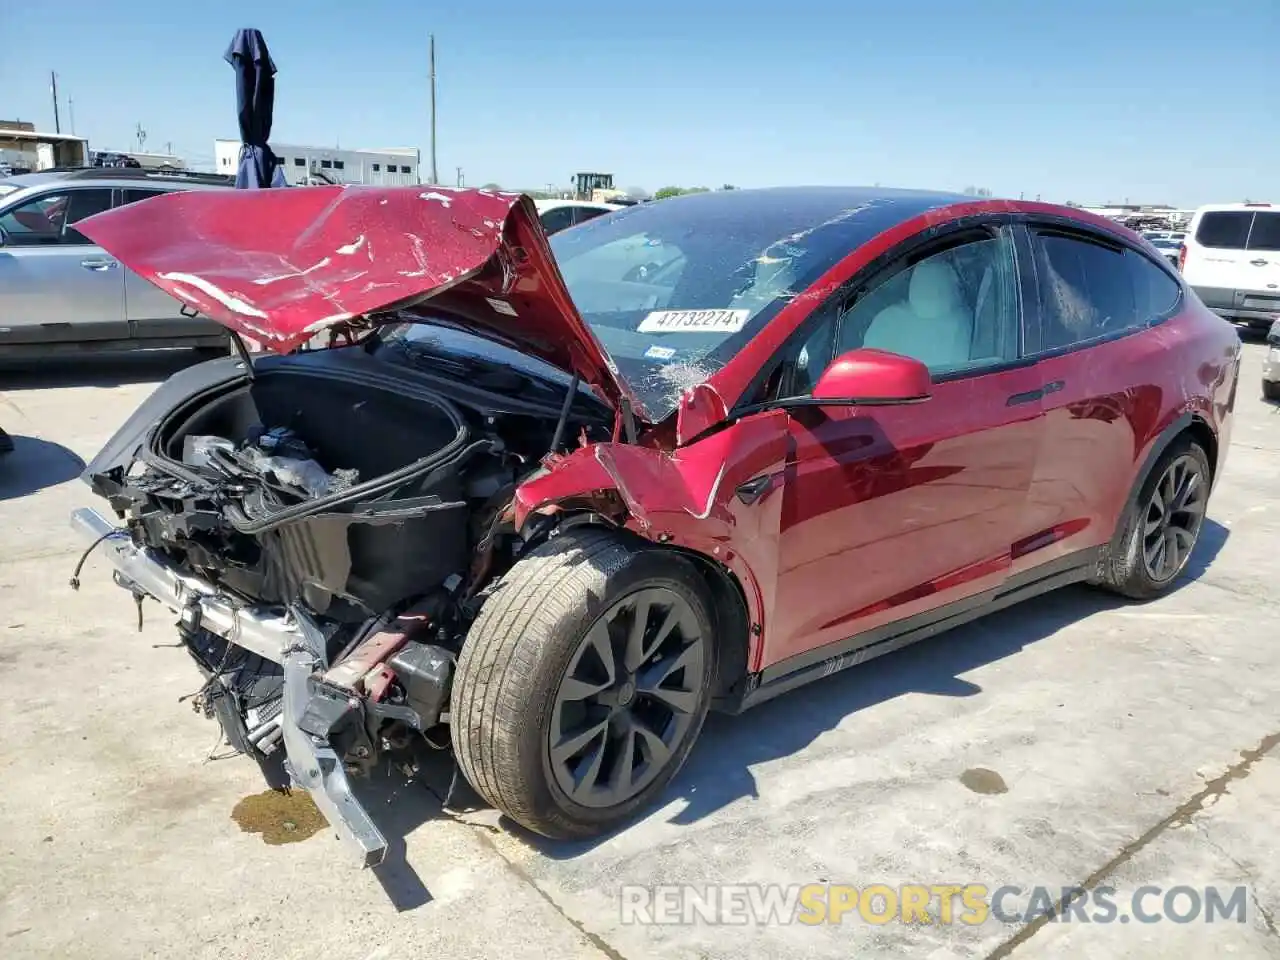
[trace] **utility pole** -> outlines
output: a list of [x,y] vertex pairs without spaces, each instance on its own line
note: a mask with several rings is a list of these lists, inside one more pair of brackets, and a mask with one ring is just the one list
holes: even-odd
[[173,151],[172,142],[168,141],[166,144],[166,154],[173,156]]
[[456,186],[461,187],[465,186],[465,180],[462,166],[461,168],[459,165],[456,169]]
[[144,151],[147,134],[140,122],[137,123],[135,133],[138,145],[139,153]]
[[55,133],[61,133],[60,124],[56,72],[51,71],[51,90],[53,102],[53,111],[54,117]]
[[432,34],[429,39],[430,93],[430,145],[431,169],[430,184],[438,184],[436,146],[436,79],[434,35]]
[[70,128],[71,133],[75,134],[74,109],[74,100],[70,97],[68,100],[68,105]]

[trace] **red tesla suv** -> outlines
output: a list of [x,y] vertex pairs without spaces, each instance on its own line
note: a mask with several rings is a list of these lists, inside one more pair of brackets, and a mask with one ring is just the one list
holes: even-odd
[[182,641],[207,679],[201,698],[232,744],[262,761],[275,754],[368,863],[381,860],[386,842],[347,781],[387,754],[451,742],[461,780],[525,826],[553,837],[587,836],[619,822],[657,796],[691,750],[709,707],[733,711],[1056,586],[1085,581],[1143,600],[1167,590],[1187,565],[1226,453],[1241,350],[1233,328],[1205,308],[1156,249],[1119,225],[1066,207],[918,192],[823,188],[724,191],[636,205],[546,238],[528,198],[468,189],[321,188],[162,196],[88,219],[79,228],[133,269],[189,305],[279,354],[239,355],[189,368],[162,385],[85,470],[115,517],[79,509],[72,522],[105,551],[123,587],[175,610]]

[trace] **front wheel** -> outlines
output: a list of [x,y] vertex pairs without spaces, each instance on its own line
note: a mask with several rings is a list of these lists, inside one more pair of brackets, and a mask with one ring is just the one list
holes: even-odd
[[646,547],[605,529],[570,530],[528,554],[503,577],[473,624],[459,658],[450,711],[452,738],[457,762],[469,782],[488,802],[531,830],[552,838],[577,838],[595,835],[627,819],[658,795],[688,757],[708,710],[714,665],[713,613],[701,575],[690,562],[672,551]]
[[1166,591],[1183,571],[1198,540],[1206,513],[1211,484],[1211,468],[1205,451],[1189,438],[1174,441],[1145,480],[1137,498],[1125,516],[1117,547],[1104,563],[1103,583],[1116,592],[1134,599],[1148,599]]

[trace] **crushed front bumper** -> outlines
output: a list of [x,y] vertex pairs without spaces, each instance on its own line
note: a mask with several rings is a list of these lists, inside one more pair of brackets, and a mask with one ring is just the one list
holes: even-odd
[[311,678],[327,666],[324,641],[317,629],[304,616],[232,603],[205,580],[179,570],[159,553],[137,545],[126,532],[90,508],[80,508],[71,514],[71,527],[89,543],[98,542],[113,568],[116,582],[136,596],[149,596],[178,614],[180,624],[190,631],[202,628],[242,648],[283,666],[284,684],[281,723],[289,773],[294,782],[305,789],[339,835],[354,846],[365,866],[382,863],[388,844],[352,790],[341,759],[325,737],[302,728],[313,698]]

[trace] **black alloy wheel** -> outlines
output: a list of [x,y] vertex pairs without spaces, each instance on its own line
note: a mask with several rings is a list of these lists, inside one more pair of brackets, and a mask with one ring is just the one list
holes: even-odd
[[1210,485],[1201,463],[1187,452],[1176,458],[1168,465],[1149,498],[1144,515],[1141,545],[1143,564],[1148,577],[1156,584],[1165,583],[1173,579],[1185,565],[1197,540],[1204,520]]
[[585,524],[565,530],[522,556],[498,582],[473,623],[462,648],[450,698],[451,737],[460,771],[482,798],[525,827],[547,837],[572,840],[595,836],[623,823],[661,795],[693,750],[716,688],[719,646],[728,641],[717,634],[717,617],[703,571],[677,551],[652,547],[622,532]]
[[589,808],[617,807],[644,791],[666,767],[702,713],[704,663],[710,642],[687,599],[665,587],[646,587],[616,600],[584,634],[554,697],[547,747],[555,783],[573,802]]

